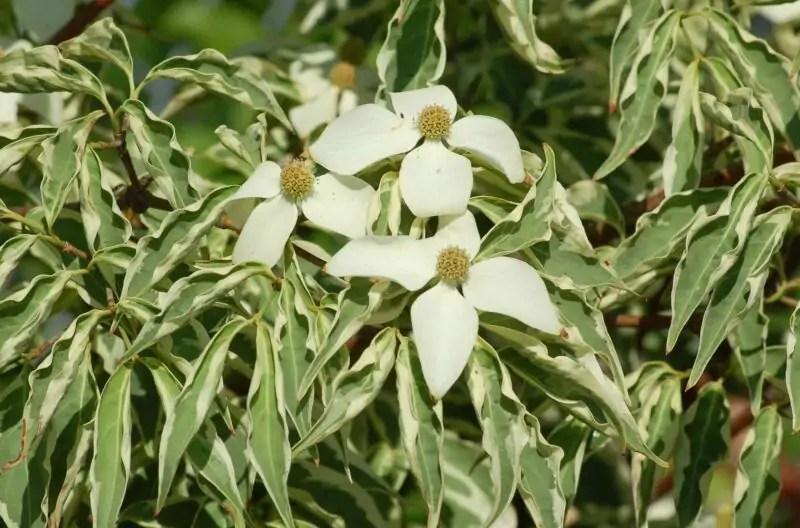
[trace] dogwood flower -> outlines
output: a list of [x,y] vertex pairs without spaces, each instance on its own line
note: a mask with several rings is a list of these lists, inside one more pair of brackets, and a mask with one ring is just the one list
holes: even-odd
[[433,237],[417,240],[407,237],[370,236],[352,240],[333,256],[326,266],[327,273],[340,277],[373,277],[391,280],[412,291],[420,290],[436,277],[440,280],[413,301],[410,311],[413,335],[418,351],[425,380],[434,397],[441,398],[455,382],[465,366],[478,336],[478,310],[492,312],[512,317],[529,326],[550,333],[559,334],[561,326],[543,281],[534,269],[522,261],[508,257],[498,257],[472,262],[480,248],[480,237],[474,218],[469,211],[460,215],[441,217],[439,229]]
[[259,261],[273,267],[281,257],[285,245],[296,224],[301,211],[308,220],[323,228],[352,238],[366,235],[367,211],[375,191],[367,184],[358,178],[328,173],[318,177],[314,176],[311,163],[305,160],[293,160],[282,167],[271,161],[261,163],[250,177],[233,196],[234,203],[228,212],[237,224],[248,209],[247,201],[258,198],[266,199],[257,205],[247,217],[233,252],[233,263],[251,260]]
[[304,103],[289,110],[288,117],[298,136],[305,139],[321,125],[329,123],[339,115],[355,108],[358,102],[358,96],[353,89],[356,81],[356,67],[348,62],[337,60],[335,52],[331,50],[321,50],[303,54],[298,60],[292,62],[289,67],[289,76],[299,87]]
[[511,183],[521,183],[525,176],[519,143],[511,129],[502,121],[493,117],[473,115],[454,121],[458,109],[454,94],[446,87],[442,85],[410,91],[389,94],[396,114],[376,104],[361,105],[335,119],[309,149],[312,158],[319,164],[336,173],[352,175],[372,164],[391,156],[408,152],[401,164],[399,178],[401,195],[412,213],[419,217],[460,214],[466,210],[473,183],[472,167],[468,159],[449,149],[456,148],[469,151],[503,173]]

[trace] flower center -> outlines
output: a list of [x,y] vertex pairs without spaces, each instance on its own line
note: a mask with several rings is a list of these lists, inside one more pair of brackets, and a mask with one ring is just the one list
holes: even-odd
[[451,128],[452,121],[448,112],[445,108],[439,105],[431,105],[424,108],[420,113],[417,119],[417,125],[419,130],[425,139],[440,140],[448,136]]
[[290,199],[301,199],[306,197],[311,193],[314,183],[314,176],[308,161],[300,159],[295,159],[284,166],[281,171],[280,178],[280,184],[282,192]]
[[349,89],[355,86],[356,78],[356,69],[354,65],[345,61],[340,61],[330,70],[330,81],[336,86],[342,89]]
[[464,249],[454,246],[450,246],[442,250],[437,258],[436,270],[438,275],[443,279],[451,281],[460,281],[466,278],[469,269],[470,261],[469,255]]

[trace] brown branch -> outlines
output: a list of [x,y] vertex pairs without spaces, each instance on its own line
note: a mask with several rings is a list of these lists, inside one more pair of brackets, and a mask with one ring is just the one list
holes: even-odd
[[141,184],[136,174],[132,160],[127,148],[127,133],[129,129],[129,119],[127,113],[123,118],[121,129],[116,135],[117,143],[117,151],[131,183],[131,187],[137,189],[141,188]]
[[89,260],[89,255],[85,252],[77,248],[68,242],[64,242],[61,249],[65,253],[74,255],[86,260]]
[[50,39],[49,44],[56,45],[79,35],[98,17],[103,10],[113,4],[114,0],[93,0],[87,4],[77,6],[71,19]]
[[612,326],[620,328],[641,328],[647,330],[656,330],[669,328],[671,321],[671,317],[666,315],[661,315],[655,314],[647,315],[619,314],[611,319],[608,323]]

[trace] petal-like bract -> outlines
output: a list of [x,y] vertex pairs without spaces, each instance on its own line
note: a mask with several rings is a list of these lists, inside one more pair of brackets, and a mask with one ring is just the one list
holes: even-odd
[[362,180],[355,177],[331,174],[326,174],[319,177],[312,193],[301,205],[303,212],[308,219],[319,226],[351,238],[360,237],[366,235],[367,214],[372,198],[375,192],[371,186]]
[[437,254],[446,247],[454,246],[466,250],[471,260],[475,257],[479,251],[480,247],[480,236],[475,219],[471,212],[467,211],[459,215],[443,216],[439,218],[439,223],[437,233],[432,237],[421,241],[425,244],[430,246],[433,253]]
[[279,165],[269,160],[258,165],[251,176],[244,182],[231,199],[234,200],[248,198],[271,198],[277,195],[280,191],[280,179],[281,169]]
[[533,328],[549,333],[558,334],[561,328],[555,309],[549,297],[545,284],[535,269],[524,262],[508,257],[498,257],[475,263],[470,269],[467,279],[463,285],[463,291],[466,298],[475,308],[512,317]]
[[296,205],[279,195],[262,203],[255,208],[246,223],[234,248],[233,255],[233,262],[258,261],[272,267],[278,262],[283,253],[285,245],[296,224],[298,216],[298,210]]
[[436,254],[431,252],[429,246],[407,236],[371,236],[352,240],[333,256],[325,268],[327,273],[339,277],[371,277],[391,280],[412,291],[419,289],[432,279],[435,273]]
[[478,317],[476,311],[452,285],[442,282],[419,296],[414,302],[410,309],[413,335],[419,355],[424,378],[433,396],[439,399],[451,388],[463,370],[474,347],[478,332]]
[[391,93],[390,95],[393,106],[397,114],[408,121],[412,122],[416,119],[423,109],[429,106],[440,106],[446,109],[451,119],[454,119],[457,111],[457,102],[455,96],[449,88],[443,85],[436,86],[402,92]]
[[421,136],[417,130],[404,125],[402,118],[377,104],[365,104],[358,107],[340,116],[328,125],[317,141],[309,147],[309,152],[315,162],[338,174],[352,175],[373,164],[391,156],[407,152],[415,146]]
[[298,136],[302,138],[306,138],[321,125],[331,122],[337,115],[339,100],[340,89],[338,87],[331,85],[322,93],[313,99],[301,105],[291,108],[288,113],[288,117]]
[[524,181],[525,175],[519,143],[513,132],[506,123],[494,117],[477,115],[472,115],[458,120],[454,123],[446,142],[451,146],[467,150],[484,160],[505,175],[511,183],[520,183]]
[[399,179],[402,198],[413,214],[418,217],[426,217],[461,214],[466,210],[473,183],[471,164],[468,159],[449,150],[439,141],[427,141],[406,155],[401,165]]

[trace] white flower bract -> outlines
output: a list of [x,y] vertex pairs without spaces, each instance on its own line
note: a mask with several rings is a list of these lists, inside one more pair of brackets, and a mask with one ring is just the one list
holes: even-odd
[[[285,245],[295,226],[301,211],[309,221],[325,229],[353,238],[366,234],[367,214],[368,208],[375,192],[369,185],[357,178],[329,173],[314,177],[309,168],[303,166],[308,162],[294,161],[283,168],[273,162],[268,161],[260,164],[232,198],[233,202],[228,208],[228,213],[235,224],[244,225],[233,251],[233,261],[237,263],[252,260],[261,262],[271,267],[275,265],[282,256]],[[265,200],[250,212],[255,198]],[[287,182],[282,176],[288,173],[297,180]],[[303,181],[307,177],[310,181]]]
[[400,190],[404,201],[416,217],[462,214],[466,209],[473,183],[472,165],[468,159],[450,150],[456,148],[468,151],[503,173],[511,183],[523,182],[525,175],[519,143],[511,129],[502,121],[493,117],[472,115],[456,120],[457,103],[452,92],[444,85],[390,94],[394,113],[376,104],[361,105],[332,121],[309,150],[314,161],[336,173],[352,175],[377,162],[394,155],[408,153],[400,167]]
[[[440,228],[433,237],[417,240],[407,237],[370,236],[351,241],[335,254],[326,267],[327,273],[339,277],[371,277],[391,280],[412,291],[421,289],[439,274],[440,281],[420,295],[410,307],[413,336],[418,349],[424,377],[431,392],[436,398],[441,398],[455,382],[462,371],[475,344],[478,333],[478,310],[493,312],[511,317],[533,328],[558,335],[562,328],[543,281],[537,272],[527,264],[511,257],[498,257],[476,262],[472,261],[480,249],[480,237],[474,218],[469,211],[459,215],[440,217]],[[468,268],[463,274],[461,255],[466,256]]]

